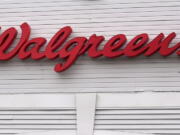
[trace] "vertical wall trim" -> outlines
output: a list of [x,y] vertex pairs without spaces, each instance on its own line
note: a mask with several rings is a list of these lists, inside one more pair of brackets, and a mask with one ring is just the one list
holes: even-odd
[[77,135],[93,135],[94,125],[95,114],[96,102],[96,94],[94,93],[90,93],[92,94],[77,94],[76,97],[76,107],[77,111],[76,109],[77,115]]

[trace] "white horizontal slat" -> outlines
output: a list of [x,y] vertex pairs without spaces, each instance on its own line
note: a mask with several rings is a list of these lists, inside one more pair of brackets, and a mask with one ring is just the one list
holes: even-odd
[[[135,119],[146,120],[152,119],[157,120],[155,119],[162,120],[180,120],[180,115],[131,115],[127,114],[129,115],[97,115],[96,118],[98,120],[110,120],[114,119],[115,121],[115,119],[119,120],[124,119],[137,120]],[[68,119],[72,120],[76,119],[76,116],[74,115],[1,115],[0,118],[0,120],[12,120],[16,119],[21,120],[29,120],[34,119],[41,120],[45,119],[46,120],[62,120],[60,119],[64,120]]]
[[143,108],[149,107],[158,109],[158,107],[164,108],[168,107],[172,108],[173,107],[178,107],[179,105],[179,93],[158,93],[148,92],[146,93],[139,93],[129,94],[131,93],[125,94],[127,93],[121,94],[110,94],[103,93],[105,94],[99,94],[98,96],[97,107],[102,108],[109,108],[113,109],[114,108],[130,107],[134,108],[141,107],[145,107]]
[[[63,119],[62,120],[70,119],[71,120],[76,119],[76,116],[74,115],[2,115],[1,117],[0,115],[0,120],[12,120],[17,119],[22,120],[20,119],[25,120],[29,120],[33,119],[37,120],[35,119],[39,120],[43,120],[46,119],[46,120],[50,119],[51,120],[57,120],[55,119],[59,120]],[[178,119],[178,116],[177,117]]]
[[133,110],[129,109],[131,110],[126,109],[128,110],[124,109],[125,110],[121,109],[110,109],[102,110],[104,109],[100,109],[96,111],[96,114],[99,115],[124,115],[128,114],[131,115],[129,114],[136,115],[144,115],[142,114],[151,115],[165,115],[163,114],[168,115],[178,115],[180,112],[180,110],[178,109],[174,109],[170,110],[166,109],[159,110],[143,109],[138,109],[140,110],[136,109]]
[[[179,107],[180,105],[179,101],[180,95],[179,93],[156,93],[148,92],[146,93],[138,93],[130,94],[132,93],[117,94],[119,93],[113,94],[107,93],[97,94],[98,98],[96,107],[99,108],[104,109],[109,108],[113,109],[113,108],[117,109],[118,108],[128,107],[135,108],[140,107],[145,109],[149,107],[151,107],[155,109],[158,109],[158,107],[161,107],[161,109],[171,108],[175,107]],[[54,108],[59,109],[57,108],[66,109],[74,109],[75,107],[75,94],[16,94],[12,95],[0,95],[0,110],[6,108],[5,111],[9,108],[28,108],[32,110],[31,108],[38,110],[45,108],[49,108],[53,109]],[[111,100],[111,102],[108,101]],[[6,104],[3,103],[6,102]]]
[[[43,135],[44,134],[45,135],[49,135],[53,134],[56,135],[60,134],[69,135],[75,135],[76,134],[75,130],[63,130],[59,131],[61,130],[58,130],[54,131],[44,131],[46,132],[40,131],[36,132],[24,133],[20,135],[38,135],[36,134]],[[140,135],[137,133],[130,132],[132,131],[125,133],[127,132],[117,132],[113,131],[115,132],[109,131],[103,130],[105,131],[95,131],[94,134],[97,135],[106,134],[104,133],[108,134],[117,135],[120,133],[124,135],[129,135],[127,134],[131,133],[131,135]],[[140,134],[143,135],[145,134]]]
[[[171,108],[171,110],[165,109],[161,109],[161,107],[158,111],[158,109],[152,110],[154,109],[97,109],[96,111],[96,115],[131,115],[144,115],[142,114],[151,115],[179,115],[180,113],[180,109],[178,108]],[[51,110],[45,109],[40,110],[28,109],[29,108],[23,109],[19,109],[21,110],[15,109],[9,109],[11,108],[5,109],[4,107],[4,110],[0,109],[0,115],[13,115],[11,114],[18,115],[75,115],[76,113],[77,112],[73,109],[66,109],[68,110],[58,109]]]
[[65,110],[61,109],[57,110],[59,109],[51,110],[32,110],[34,109],[30,110],[27,109],[23,110],[12,110],[8,109],[6,110],[0,110],[0,115],[9,115],[13,114],[18,115],[45,115],[43,114],[48,115],[55,115],[53,114],[58,115],[66,115],[64,114],[69,115],[76,114],[76,112],[73,108],[72,110],[70,109]]
[[[122,120],[107,120],[101,119],[103,120],[95,120],[95,124],[98,125],[179,125],[179,123],[180,123],[178,119],[172,120],[173,119],[167,120],[161,120],[153,119],[147,120],[142,119],[134,120],[126,120],[128,119]],[[19,120],[15,119],[17,120],[0,120],[0,124],[3,125],[64,125],[76,125],[76,120],[67,120],[69,119],[63,120],[64,119],[58,120],[44,120],[46,119],[40,120],[31,120],[33,119],[27,120]]]
[[[97,106],[96,104],[97,109],[99,108],[104,109],[109,108],[113,109],[130,107],[132,108],[136,108],[140,107],[145,109],[149,107],[156,109],[159,107],[162,109],[177,107],[179,107],[180,105],[179,101],[180,95],[179,93],[156,93],[149,92],[145,93],[138,93],[130,94],[132,93],[117,94],[119,93],[113,94],[107,93],[97,94],[98,99],[97,100]],[[57,108],[66,109],[74,109],[75,107],[75,94],[16,94],[12,95],[0,95],[0,110],[6,108],[5,111],[9,108],[26,108],[39,110],[45,108],[49,108],[53,109],[54,108],[59,109]],[[111,100],[111,102],[108,101]],[[3,103],[6,102],[6,104]]]
[[49,108],[53,109],[54,108],[71,109],[73,109],[75,106],[75,98],[73,94],[57,94],[59,95],[53,94],[37,94],[27,95],[21,94],[19,95],[0,95],[0,101],[2,101],[0,104],[0,110],[4,108],[6,108],[6,110],[9,108],[16,108],[14,109],[23,108],[28,108],[32,110],[32,108],[36,110],[36,109]]
[[[114,133],[110,133],[112,132],[116,132],[116,133],[115,135],[118,135],[120,133],[127,133],[125,132],[129,133],[133,134],[134,133],[138,133],[134,135],[139,135],[141,133],[152,133],[156,132],[152,130],[150,131],[144,130],[138,131],[140,130],[130,130],[132,131],[126,130],[110,130],[112,131],[110,132],[107,131],[108,130],[103,130],[105,134],[106,133],[114,135],[113,134]],[[12,130],[16,132],[14,133],[32,133],[29,135],[37,133],[38,135],[41,131],[44,135],[44,132],[48,132],[47,131],[41,130],[37,130],[33,132],[32,132],[28,130],[20,130],[22,131],[16,130]],[[176,135],[180,132],[178,130],[168,131],[164,131],[163,133],[163,130],[161,130],[157,131],[158,134],[162,134],[162,133]],[[3,133],[7,133],[5,134],[10,133],[6,130],[1,131],[1,135]],[[61,130],[56,130],[55,132],[60,133],[60,134],[63,133]],[[71,132],[67,135],[73,135]],[[54,130],[52,132],[51,134],[54,134]],[[75,132],[75,130],[70,130],[73,131]],[[11,132],[12,134],[15,132]],[[48,131],[49,132],[52,130]],[[69,129],[68,131],[70,131]],[[96,134],[98,135],[98,133]]]
[[[101,130],[112,130],[110,129],[119,130],[164,130],[162,129],[167,130],[180,130],[180,126],[178,125],[98,125],[94,127],[96,128],[94,129]],[[7,129],[12,130],[17,129],[21,130],[19,129],[29,130],[27,129],[31,130],[29,129],[38,130],[52,130],[52,129],[56,130],[67,129],[71,130],[72,129],[76,129],[76,126],[74,125],[0,125],[0,129]]]
[[[180,123],[180,121],[177,119],[171,119],[167,120],[167,119],[162,120],[156,119],[151,119],[147,120],[143,119],[130,120],[125,119],[117,120],[107,120],[101,119],[103,120],[95,120],[95,125],[141,125],[139,126],[144,125],[179,125]],[[0,120],[0,125],[32,125],[76,125],[76,120],[67,120],[69,119],[63,120],[51,120],[53,119],[48,120],[42,119],[44,120],[31,120],[33,119],[25,120],[19,120],[15,119],[17,120]]]
[[172,120],[173,119],[169,120],[164,120],[166,119],[161,120],[157,119],[159,120],[155,119],[156,120],[152,119],[146,120],[145,119],[127,120],[128,119],[122,120],[124,119],[119,120],[115,119],[116,120],[96,120],[95,123],[97,125],[112,125],[110,126],[117,125],[140,125],[138,126],[145,125],[151,125],[149,126],[154,125],[179,125],[180,123],[178,119]]

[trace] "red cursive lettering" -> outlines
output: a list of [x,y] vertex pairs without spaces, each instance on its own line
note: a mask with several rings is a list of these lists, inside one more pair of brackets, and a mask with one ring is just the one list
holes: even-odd
[[64,42],[68,39],[72,32],[72,27],[68,26],[61,28],[50,40],[44,50],[42,50],[42,46],[44,46],[47,40],[43,37],[36,37],[32,39],[29,39],[30,35],[30,27],[27,23],[23,23],[20,27],[21,27],[22,33],[18,43],[12,50],[8,50],[13,43],[17,35],[17,30],[12,27],[4,31],[0,36],[0,60],[9,60],[17,55],[19,59],[25,59],[30,58],[36,60],[44,58],[52,59],[59,58],[65,60],[61,63],[56,64],[54,68],[56,72],[60,72],[64,71],[70,67],[79,57],[87,52],[88,56],[94,58],[104,56],[109,58],[113,58],[118,57],[124,55],[124,56],[133,57],[138,56],[143,54],[145,56],[150,56],[158,52],[162,56],[168,56],[175,52],[179,57],[180,53],[180,50],[178,50],[180,47],[180,42],[171,47],[169,46],[172,41],[176,36],[175,32],[170,33],[166,38],[162,32],[149,42],[148,41],[149,39],[148,34],[145,33],[138,35],[128,42],[126,46],[123,48],[127,40],[126,35],[122,34],[115,35],[107,41],[102,49],[99,49],[99,47],[105,39],[104,36],[98,36],[94,34],[89,37],[89,40],[85,37],[77,37],[73,38],[66,42]]

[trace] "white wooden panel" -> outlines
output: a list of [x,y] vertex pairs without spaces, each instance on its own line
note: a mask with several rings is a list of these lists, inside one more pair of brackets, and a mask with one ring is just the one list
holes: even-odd
[[[58,29],[64,26],[68,25],[72,26],[74,32],[71,37],[80,36],[89,36],[94,33],[105,36],[106,41],[114,35],[122,33],[126,34],[129,40],[136,35],[142,33],[149,33],[151,39],[161,32],[167,35],[169,32],[176,32],[177,36],[173,43],[174,44],[180,41],[179,19],[180,13],[180,1],[176,0],[153,0],[149,1],[143,0],[128,0],[124,1],[114,0],[96,0],[92,1],[80,0],[64,0],[60,1],[56,0],[26,0],[28,1],[20,0],[0,0],[0,24],[3,30],[9,27],[14,26],[20,31],[19,25],[24,22],[28,22],[32,28],[32,33],[31,37],[42,36],[46,37],[49,40]],[[147,58],[141,56],[133,59],[124,58],[124,57],[111,60],[102,58],[103,59],[91,59],[84,55],[72,67],[65,72],[61,73],[55,73],[53,70],[54,65],[59,61],[57,60],[53,61],[47,60],[36,61],[28,60],[23,61],[15,59],[5,62],[0,62],[0,93],[43,93],[66,92],[117,92],[140,91],[179,91],[180,87],[179,81],[180,77],[179,71],[180,67],[179,58],[176,56],[171,56],[167,58],[164,58],[157,55]]]

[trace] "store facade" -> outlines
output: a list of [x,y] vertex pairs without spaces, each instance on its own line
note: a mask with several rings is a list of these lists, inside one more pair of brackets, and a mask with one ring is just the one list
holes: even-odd
[[135,135],[139,133],[176,134],[180,134],[180,86],[179,82],[180,76],[179,51],[180,41],[179,32],[180,1],[156,0],[149,1],[143,0],[126,1],[112,0],[61,0],[31,0],[27,1],[21,0],[16,1],[10,0],[2,0],[0,3],[0,23],[1,27],[0,46],[0,73],[1,77],[0,84],[0,134],[44,134],[48,135],[53,134],[78,134],[76,135],[91,134],[130,134]]

